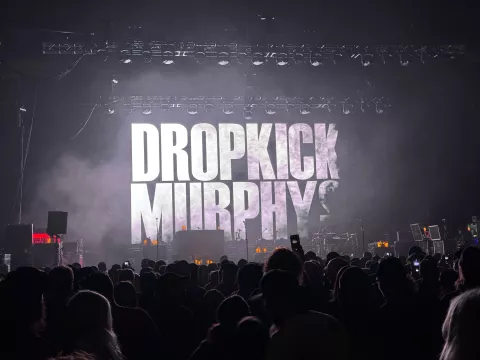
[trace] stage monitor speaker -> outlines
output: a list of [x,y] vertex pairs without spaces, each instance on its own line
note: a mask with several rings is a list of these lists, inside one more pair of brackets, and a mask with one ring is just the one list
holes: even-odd
[[173,246],[174,250],[179,257],[184,260],[192,261],[192,258],[206,258],[213,261],[218,262],[221,256],[224,255],[224,248],[225,244],[224,237],[224,230],[190,230],[188,231],[182,231],[176,232]]
[[65,235],[67,232],[67,223],[68,213],[59,211],[48,211],[47,233],[51,235]]
[[11,254],[11,269],[14,270],[21,266],[32,266],[33,264],[32,250],[33,234],[33,224],[17,224],[15,225],[7,225],[5,238],[3,242],[0,246],[4,253]]

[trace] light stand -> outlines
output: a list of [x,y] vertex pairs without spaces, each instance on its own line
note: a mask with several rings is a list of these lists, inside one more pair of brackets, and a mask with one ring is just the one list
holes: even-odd
[[248,244],[248,237],[247,232],[246,221],[243,221],[245,228],[245,236],[246,252],[246,258],[247,262],[249,261],[249,257]]

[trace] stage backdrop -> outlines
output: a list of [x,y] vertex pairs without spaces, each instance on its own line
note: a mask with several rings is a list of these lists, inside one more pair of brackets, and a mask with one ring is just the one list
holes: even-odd
[[176,231],[188,229],[222,229],[225,233],[225,240],[244,238],[246,230],[251,235],[268,239],[287,238],[289,234],[298,233],[303,238],[326,222],[331,214],[329,201],[341,185],[339,162],[336,147],[341,137],[335,123],[316,122],[311,120],[307,123],[257,122],[212,124],[201,122],[186,125],[177,123],[132,123],[131,128],[132,160],[131,197],[131,239],[134,244],[141,243],[144,238],[171,241]]

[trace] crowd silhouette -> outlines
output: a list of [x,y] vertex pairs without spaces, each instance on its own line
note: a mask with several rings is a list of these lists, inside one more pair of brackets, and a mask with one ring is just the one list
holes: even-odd
[[0,359],[142,360],[147,359],[204,360],[237,359],[320,359],[345,360],[422,359],[459,360],[480,359],[480,347],[475,343],[480,325],[480,248],[470,247],[449,257],[438,254],[430,257],[414,246],[407,257],[378,257],[366,252],[362,258],[352,258],[331,252],[324,260],[312,252],[294,251],[284,248],[277,249],[261,264],[241,260],[236,264],[224,256],[219,263],[200,265],[179,261],[168,264],[164,261],[142,260],[141,269],[132,269],[128,264],[107,266],[104,262],[92,267],[82,267],[78,264],[42,269],[23,267],[9,273],[0,281],[0,304],[3,334],[0,346]]

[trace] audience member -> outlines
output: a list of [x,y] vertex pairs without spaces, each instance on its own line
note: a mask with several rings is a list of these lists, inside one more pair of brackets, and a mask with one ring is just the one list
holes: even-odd
[[138,306],[137,293],[132,283],[128,281],[122,281],[117,285],[115,286],[114,291],[114,298],[118,305],[125,307],[130,307],[134,308]]

